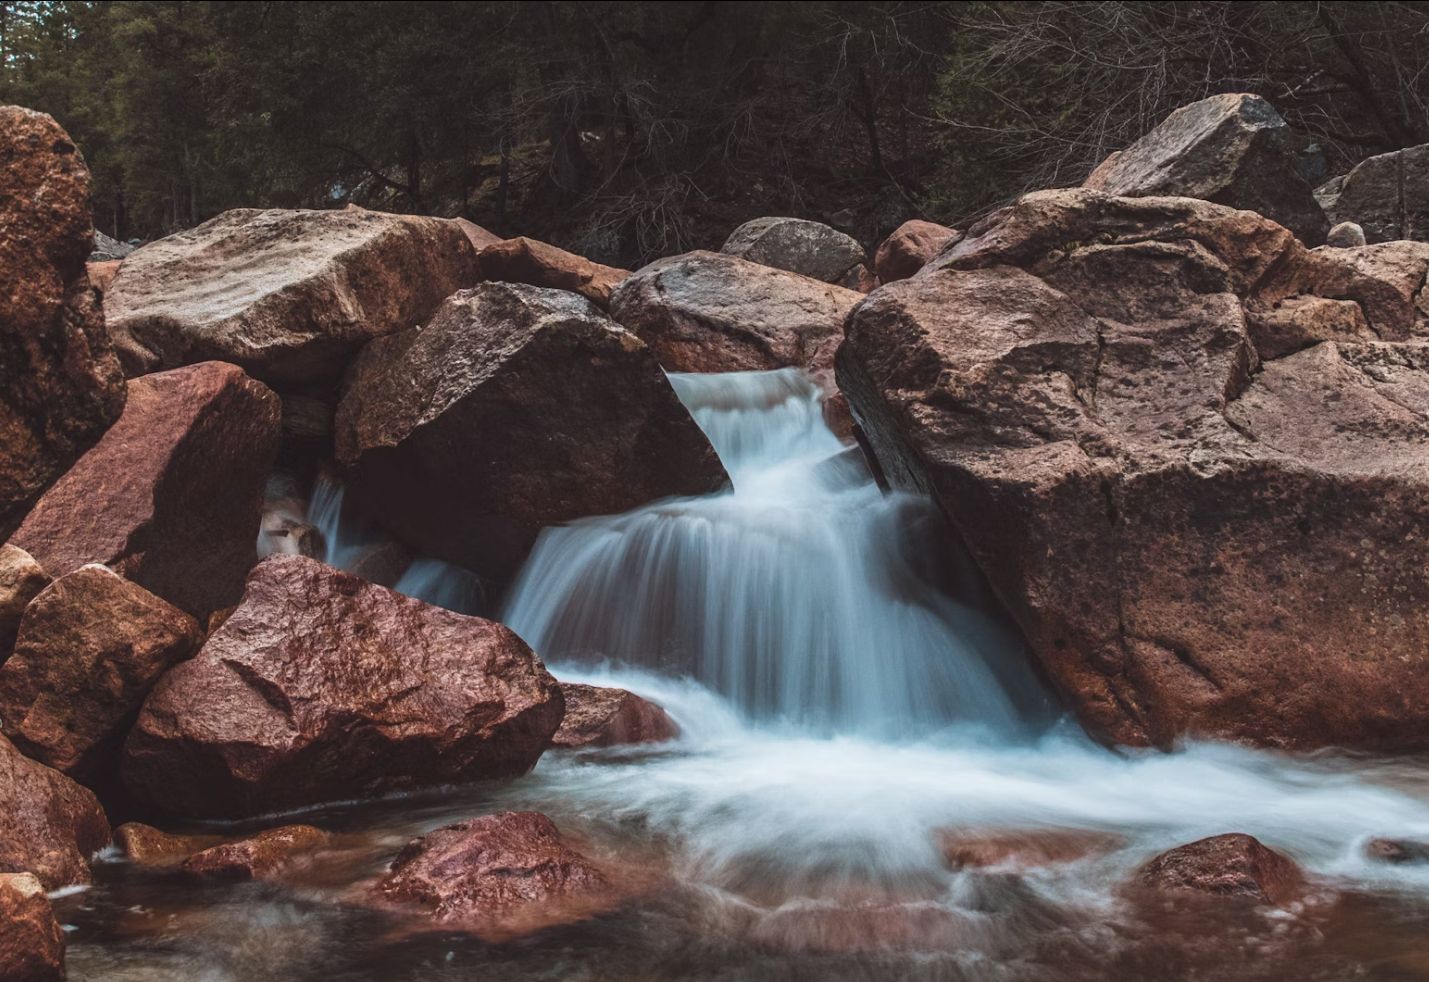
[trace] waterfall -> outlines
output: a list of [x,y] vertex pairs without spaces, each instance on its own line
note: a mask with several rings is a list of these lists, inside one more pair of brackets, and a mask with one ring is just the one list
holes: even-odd
[[732,491],[705,497],[661,501],[622,515],[590,519],[544,531],[512,589],[502,618],[550,662],[611,662],[691,677],[724,696],[753,721],[790,723],[806,730],[900,737],[921,735],[958,723],[1008,731],[1019,724],[1014,695],[992,669],[992,660],[1017,660],[1021,651],[985,614],[942,593],[923,571],[940,543],[909,532],[929,528],[927,502],[909,495],[881,493],[853,448],[845,447],[823,422],[820,390],[803,372],[788,370],[711,375],[671,374],[675,390],[709,438],[732,478]]

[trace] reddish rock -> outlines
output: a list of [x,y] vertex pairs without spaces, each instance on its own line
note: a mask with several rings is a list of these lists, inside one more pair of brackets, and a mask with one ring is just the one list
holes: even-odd
[[274,878],[284,872],[298,857],[327,845],[331,840],[329,833],[309,825],[290,825],[263,831],[242,839],[213,846],[190,855],[180,864],[179,869],[187,875],[204,879],[239,880],[262,880]]
[[660,742],[676,739],[680,729],[661,707],[623,689],[571,683],[560,683],[565,700],[565,716],[552,741],[553,746],[568,748],[595,747]]
[[97,440],[120,413],[126,388],[84,265],[95,241],[89,201],[90,175],[76,146],[51,116],[12,106],[0,106],[0,541],[12,532],[37,496]]
[[11,541],[31,553],[52,576],[62,576],[92,562],[102,563],[199,618],[237,601],[244,575],[254,562],[263,487],[278,448],[280,406],[276,395],[232,365],[210,362],[136,379],[129,385],[129,400],[121,419],[36,505]]
[[[1035,193],[984,221],[915,277],[877,290],[850,315],[838,376],[884,473],[894,485],[933,494],[1018,623],[1046,673],[1092,735],[1106,742],[1166,746],[1186,737],[1233,739],[1292,749],[1333,745],[1399,752],[1429,748],[1429,556],[1429,333],[1418,311],[1420,244],[1308,251],[1283,228],[1259,216],[1190,199],[1116,198],[1078,190]],[[1312,310],[1323,319],[1300,340],[1268,335],[1263,315],[1276,307]],[[1312,341],[1342,311],[1345,338]],[[1379,340],[1359,340],[1355,310]]]
[[630,275],[629,271],[602,265],[542,242],[524,237],[495,241],[481,250],[479,259],[481,276],[487,280],[563,290],[579,294],[603,309],[608,308],[613,290]]
[[30,554],[14,545],[0,543],[0,666],[4,663],[11,653],[24,611],[31,600],[50,583],[50,578]]
[[1307,889],[1304,875],[1293,860],[1265,846],[1254,837],[1237,832],[1210,837],[1177,847],[1154,858],[1137,873],[1137,884],[1161,892],[1181,893],[1185,892],[1247,898],[1261,904],[1284,906],[1301,898]]
[[859,264],[838,281],[839,286],[864,294],[869,293],[879,285],[877,277],[869,267],[863,264]]
[[148,245],[129,256],[104,298],[106,318],[130,377],[212,359],[236,363],[264,381],[289,383],[338,378],[352,355],[369,339],[421,323],[446,296],[477,281],[476,252],[464,231],[449,220],[385,214],[361,209],[317,211],[237,209]]
[[110,827],[95,795],[59,772],[23,755],[6,739],[0,735],[0,872],[33,872],[49,891],[71,884],[90,882],[89,858],[110,843]]
[[825,399],[822,404],[822,414],[825,425],[838,437],[845,442],[853,442],[856,423],[846,397],[841,393],[836,392]]
[[846,314],[863,296],[854,291],[731,256],[707,252],[694,252],[657,261],[633,274],[612,297],[611,310],[614,318],[643,339],[668,371],[713,372],[803,367],[826,382]]
[[828,283],[836,283],[855,289],[860,278],[858,270],[866,270],[864,249],[855,239],[823,223],[804,219],[777,217],[764,217],[745,222],[733,231],[720,250],[724,254],[736,256],[763,265],[792,272]]
[[121,825],[114,831],[114,843],[132,863],[140,866],[162,869],[176,867],[190,856],[223,843],[222,837],[214,835],[180,835],[167,833],[143,823],[132,822]]
[[232,818],[445,783],[517,776],[531,769],[559,725],[564,710],[559,687],[527,646],[503,625],[424,604],[303,557],[273,556],[252,570],[241,604],[208,639],[197,656],[171,670],[152,691],[127,742],[122,772],[126,784],[139,800],[180,816]]
[[169,668],[195,653],[204,635],[192,617],[104,567],[92,564],[57,579],[38,595],[27,608],[12,656],[0,669],[0,725],[13,743],[29,756],[82,781],[111,771],[117,749],[150,689]]
[[1365,853],[1368,858],[1378,861],[1394,864],[1420,864],[1429,863],[1429,841],[1405,839],[1374,838],[1365,845]]
[[421,912],[442,928],[470,931],[486,937],[507,937],[562,923],[572,922],[616,906],[621,892],[601,868],[567,844],[550,818],[535,812],[501,812],[439,829],[408,844],[395,859],[389,873],[375,886],[375,899],[380,903]]
[[1115,834],[1082,830],[1049,828],[983,833],[946,830],[939,834],[939,846],[947,863],[952,869],[1003,867],[1026,869],[1072,862],[1110,851],[1122,845],[1123,839]]
[[486,248],[503,241],[501,237],[478,225],[464,218],[459,217],[451,220],[466,236],[478,254]]
[[1327,226],[1325,214],[1299,170],[1296,149],[1290,129],[1271,105],[1258,95],[1230,93],[1213,96],[1180,108],[1133,145],[1108,157],[1087,179],[1083,187],[1123,196],[1180,196],[1198,198],[1259,213],[1288,228],[1310,245],[1323,243]]
[[348,491],[397,535],[427,554],[500,580],[515,572],[541,528],[592,515],[619,513],[664,496],[705,494],[726,484],[724,468],[647,348],[585,300],[570,293],[512,284],[488,283],[450,297],[427,327],[370,344],[350,372],[336,421],[337,458],[351,469]]
[[116,260],[94,261],[87,263],[87,273],[90,285],[102,295],[108,290],[118,272],[123,260],[115,259]]
[[27,873],[2,873],[0,877],[0,963],[0,980],[7,982],[61,982],[65,977],[65,940],[63,930],[57,921],[43,885],[34,875]]
[[874,270],[880,283],[886,284],[911,277],[931,261],[948,242],[961,233],[951,228],[926,221],[914,219],[904,223],[884,240],[877,250],[874,260]]

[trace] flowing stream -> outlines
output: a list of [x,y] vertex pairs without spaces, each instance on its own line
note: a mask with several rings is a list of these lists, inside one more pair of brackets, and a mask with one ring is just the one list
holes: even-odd
[[[1421,759],[1281,755],[1210,743],[1169,753],[1103,750],[1053,713],[1019,645],[965,570],[948,564],[942,530],[926,501],[880,491],[858,457],[824,426],[817,388],[799,372],[783,372],[672,376],[672,383],[726,463],[734,488],[545,531],[499,615],[534,647],[561,679],[625,686],[664,705],[683,732],[673,744],[547,754],[530,776],[511,783],[316,811],[303,818],[340,832],[345,852],[298,883],[202,889],[144,875],[118,862],[101,866],[98,887],[61,902],[70,925],[72,979],[925,979],[980,980],[1429,978],[1429,867],[1374,864],[1363,857],[1370,836],[1429,836],[1429,766]],[[406,841],[425,830],[499,808],[541,809],[599,858],[657,873],[664,884],[615,914],[505,944],[449,934],[407,936],[342,900],[353,881],[378,873]],[[1247,832],[1292,855],[1313,878],[1310,898],[1283,911],[1212,905],[1193,918],[1147,904],[1123,888],[1138,866],[1161,849],[1226,830]],[[418,559],[397,586],[432,601],[468,610],[481,601],[460,571]],[[983,867],[951,868],[944,851],[994,838],[1055,852],[1055,861],[1006,858]],[[335,565],[353,561],[368,540],[343,528],[340,492],[330,484],[314,503]]]

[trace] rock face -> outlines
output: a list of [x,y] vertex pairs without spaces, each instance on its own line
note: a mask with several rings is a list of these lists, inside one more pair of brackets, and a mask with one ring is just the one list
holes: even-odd
[[1347,174],[1320,188],[1316,193],[1331,221],[1335,223],[1351,222],[1360,225],[1368,242],[1375,243],[1400,239],[1429,240],[1429,143],[1367,158]]
[[0,735],[0,872],[32,872],[48,890],[90,881],[89,857],[110,843],[110,829],[104,813],[94,795],[59,772],[21,754],[7,739]]
[[803,367],[826,380],[847,312],[863,297],[857,292],[732,256],[699,251],[656,261],[633,274],[615,293],[610,310],[615,319],[642,338],[668,371],[713,372]]
[[565,843],[552,820],[537,812],[502,812],[442,828],[412,842],[397,856],[388,875],[374,888],[379,902],[421,911],[443,928],[468,930],[487,936],[508,936],[581,918],[614,905],[618,893],[605,873],[591,861]]
[[65,978],[64,958],[65,952],[64,932],[57,921],[43,886],[36,877],[28,873],[0,873],[0,944],[0,978],[9,982],[56,982]]
[[897,229],[879,246],[874,259],[874,270],[880,282],[886,284],[911,277],[933,259],[947,243],[960,233],[952,228],[917,219],[906,222]]
[[126,746],[123,774],[126,785],[141,800],[170,813],[196,817],[236,817],[443,783],[518,776],[533,766],[559,725],[564,710],[559,688],[532,651],[505,626],[424,604],[303,557],[273,556],[251,573],[241,604],[206,641],[198,656],[169,672],[149,696]]
[[566,709],[562,724],[552,740],[553,745],[566,748],[595,747],[660,742],[677,738],[680,729],[659,706],[623,689],[568,683],[561,683]]
[[1035,193],[988,219],[916,277],[877,290],[850,317],[838,378],[888,480],[932,493],[1019,624],[1047,674],[1093,736],[1111,743],[1168,745],[1186,736],[1236,739],[1274,746],[1420,750],[1429,745],[1429,678],[1420,656],[1429,644],[1429,485],[1429,330],[1422,286],[1429,256],[1421,243],[1307,251],[1284,229],[1258,216],[1188,199],[1117,199],[1085,190]]
[[865,252],[857,240],[823,223],[804,219],[780,217],[763,217],[746,222],[734,230],[721,248],[721,252],[767,266],[792,272],[825,282],[851,286],[850,275],[857,283],[858,271],[865,265]]
[[35,498],[105,431],[124,407],[125,383],[104,328],[103,317],[86,275],[85,260],[95,243],[89,203],[90,174],[76,146],[51,116],[12,106],[0,106],[0,541],[12,533]]
[[1257,212],[1289,228],[1306,243],[1322,243],[1327,225],[1324,214],[1298,169],[1290,130],[1275,109],[1261,97],[1247,94],[1221,94],[1181,107],[1130,147],[1107,158],[1088,178],[1083,187],[1123,196],[1186,196]]
[[325,211],[239,209],[153,243],[129,256],[105,297],[105,314],[128,375],[134,376],[212,359],[236,363],[264,381],[290,383],[337,378],[358,348],[369,339],[415,325],[427,317],[446,296],[477,281],[476,252],[464,231],[451,221],[354,209]]
[[31,553],[52,576],[62,576],[92,562],[102,563],[199,618],[237,601],[245,574],[255,561],[263,485],[278,448],[280,407],[276,395],[232,365],[210,362],[133,380],[124,414],[102,439],[43,496],[11,541]]
[[487,280],[564,290],[579,294],[603,309],[608,309],[611,295],[615,288],[630,275],[629,271],[602,265],[543,242],[523,237],[494,242],[482,249],[479,258],[481,277]]
[[103,566],[89,565],[59,578],[38,595],[27,608],[12,657],[0,669],[0,722],[6,735],[28,756],[86,782],[100,771],[112,772],[115,754],[148,691],[166,670],[195,653],[203,635],[192,617]]
[[311,825],[290,825],[263,831],[242,839],[209,847],[186,858],[179,866],[180,871],[189,876],[205,879],[236,880],[263,880],[277,877],[300,855],[322,847],[330,842],[331,835]]
[[338,413],[335,436],[339,460],[351,469],[349,489],[394,532],[427,553],[500,580],[514,573],[541,527],[592,515],[617,513],[665,496],[702,494],[722,487],[727,477],[708,442],[676,396],[648,348],[585,300],[570,293],[512,284],[490,283],[451,296],[425,328],[370,344],[352,368]]
[[1282,906],[1303,897],[1306,886],[1303,874],[1294,862],[1282,854],[1265,846],[1252,836],[1229,832],[1177,847],[1158,856],[1140,870],[1136,878],[1140,885],[1162,892],[1189,892],[1250,899],[1258,903]]
[[0,545],[0,667],[11,653],[25,608],[34,597],[50,583],[50,579],[43,569],[27,552],[13,545]]

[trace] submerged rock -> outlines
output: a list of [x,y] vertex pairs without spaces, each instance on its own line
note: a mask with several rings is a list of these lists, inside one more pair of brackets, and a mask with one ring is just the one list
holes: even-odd
[[241,839],[212,846],[188,856],[178,867],[185,875],[203,879],[230,880],[266,880],[278,876],[286,870],[301,856],[327,845],[331,840],[329,833],[309,825],[290,825],[263,831]]
[[[1308,251],[1281,227],[1256,215],[1190,199],[1122,198],[1075,190],[1036,193],[993,215],[916,277],[880,288],[851,314],[838,377],[890,482],[932,493],[1017,621],[1046,673],[1094,737],[1112,743],[1169,745],[1184,737],[1229,738],[1277,747],[1429,748],[1429,676],[1420,657],[1429,640],[1429,352],[1422,243]],[[1284,315],[1276,331],[1266,331],[1271,314]]]
[[1301,898],[1306,892],[1305,878],[1299,867],[1288,857],[1265,846],[1253,836],[1237,833],[1228,833],[1207,838],[1175,848],[1159,855],[1140,869],[1136,881],[1138,885],[1161,892],[1210,894],[1225,897],[1243,897],[1259,903],[1282,907]]
[[618,513],[666,496],[704,494],[721,488],[728,478],[708,441],[679,400],[648,348],[585,300],[570,293],[512,284],[488,283],[450,297],[427,326],[370,344],[352,368],[337,414],[338,459],[351,469],[348,490],[390,529],[425,553],[501,581],[515,572],[541,528],[593,515]]
[[125,385],[84,265],[94,243],[89,197],[90,175],[77,147],[51,116],[14,106],[0,106],[0,542],[18,525],[32,501],[109,428],[124,406]]
[[630,275],[629,271],[602,265],[543,242],[523,237],[494,242],[482,249],[479,258],[482,279],[564,290],[579,294],[603,309],[608,308],[612,291]]
[[50,583],[50,578],[29,553],[12,544],[0,544],[0,667],[11,654],[24,610],[33,598]]
[[1235,208],[1255,211],[1290,229],[1305,242],[1314,245],[1324,240],[1327,221],[1306,180],[1301,176],[1290,129],[1270,104],[1257,95],[1233,93],[1212,96],[1176,110],[1155,128],[1126,149],[1112,154],[1089,175],[1083,187],[1123,196],[1181,196],[1199,198]]
[[320,211],[237,209],[148,245],[129,257],[103,300],[110,329],[130,377],[212,359],[236,363],[263,381],[290,383],[337,378],[364,341],[420,323],[446,296],[477,281],[476,251],[463,230],[450,221],[353,209]]
[[65,978],[65,939],[63,930],[57,921],[43,885],[35,876],[27,872],[0,874],[0,952],[0,978],[9,982],[58,982]]
[[1087,830],[1052,828],[1032,828],[997,832],[972,832],[948,829],[939,834],[939,847],[948,866],[953,869],[1004,867],[1019,869],[1037,868],[1076,861],[1111,851],[1123,843],[1122,837],[1115,834]]
[[953,229],[927,221],[914,219],[904,223],[884,240],[877,250],[874,261],[874,270],[880,282],[886,284],[911,277],[931,261],[946,244],[960,233]]
[[1373,838],[1365,845],[1365,853],[1368,858],[1378,861],[1393,864],[1429,864],[1429,841],[1409,839]]
[[564,708],[559,687],[530,649],[503,625],[427,605],[303,557],[273,556],[256,566],[248,580],[242,602],[207,640],[197,656],[170,671],[149,696],[126,746],[122,777],[140,801],[179,816],[233,818],[452,782],[517,776],[531,769],[559,726]]
[[1355,223],[1360,227],[1366,241],[1374,243],[1403,239],[1429,240],[1429,143],[1366,158],[1350,171],[1316,192],[1332,223]]
[[223,837],[216,835],[183,835],[168,833],[149,825],[137,822],[128,822],[114,829],[114,844],[128,860],[139,866],[161,869],[176,867],[190,856],[223,843]]
[[624,689],[561,682],[566,708],[562,724],[552,740],[552,745],[565,748],[596,747],[660,742],[676,739],[680,729],[661,707]]
[[32,872],[48,890],[91,881],[89,858],[109,844],[111,832],[104,812],[94,794],[59,772],[25,756],[7,739],[0,735],[0,872]]
[[263,486],[278,449],[280,408],[277,396],[233,365],[209,362],[133,380],[124,413],[102,440],[41,498],[14,536],[12,542],[31,553],[52,576],[64,576],[89,563],[102,563],[199,618],[237,601],[245,574],[255,561]]
[[864,250],[857,240],[823,223],[805,219],[778,217],[761,217],[744,223],[734,230],[721,248],[721,253],[826,282],[854,288],[866,259]]

